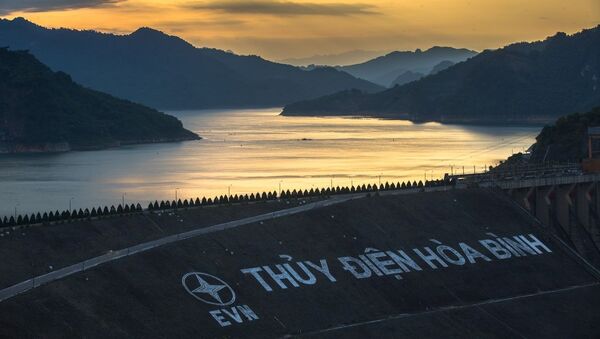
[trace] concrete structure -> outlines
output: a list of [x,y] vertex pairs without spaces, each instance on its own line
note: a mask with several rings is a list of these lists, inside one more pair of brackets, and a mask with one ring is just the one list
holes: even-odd
[[507,182],[497,183],[502,188],[524,208],[544,224],[556,230],[583,255],[597,266],[600,267],[600,203],[600,175],[584,175],[572,177],[551,178],[514,182]]

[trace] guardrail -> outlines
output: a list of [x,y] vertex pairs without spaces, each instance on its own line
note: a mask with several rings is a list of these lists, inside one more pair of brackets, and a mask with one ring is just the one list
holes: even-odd
[[527,180],[545,178],[568,177],[585,175],[580,164],[572,164],[536,165],[498,167],[482,173],[467,174],[459,175],[461,174],[446,175],[445,179],[460,182],[478,183],[496,181],[504,181]]

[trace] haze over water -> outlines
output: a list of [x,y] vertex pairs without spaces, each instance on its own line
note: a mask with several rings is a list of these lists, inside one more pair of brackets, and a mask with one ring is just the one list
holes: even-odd
[[74,208],[120,204],[124,193],[126,203],[140,202],[145,207],[149,201],[174,199],[176,188],[179,199],[226,194],[242,194],[270,190],[318,187],[370,183],[392,181],[419,180],[442,177],[454,165],[454,171],[472,173],[474,164],[478,171],[530,146],[539,132],[539,127],[494,127],[447,125],[437,123],[415,124],[407,121],[367,119],[293,117],[279,117],[280,108],[254,110],[233,110],[168,112],[179,117],[187,128],[202,136],[204,140],[166,144],[138,145],[106,150],[56,154],[0,155],[0,215],[13,215],[15,206],[18,213],[68,209],[70,199]]

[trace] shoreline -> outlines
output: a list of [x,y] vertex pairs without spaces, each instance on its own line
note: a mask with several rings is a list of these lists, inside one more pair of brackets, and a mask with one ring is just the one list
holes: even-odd
[[556,121],[556,118],[548,117],[540,117],[536,118],[519,120],[483,119],[463,119],[459,118],[445,119],[417,119],[408,114],[399,114],[394,116],[369,114],[317,114],[285,113],[283,111],[278,115],[285,117],[304,117],[327,118],[367,119],[392,120],[400,120],[409,121],[415,124],[424,124],[433,122],[448,125],[479,126],[519,127],[543,127]]
[[179,142],[199,140],[204,139],[198,135],[197,137],[165,138],[130,141],[118,141],[110,143],[105,143],[97,145],[86,146],[78,145],[72,145],[68,142],[53,142],[38,144],[14,143],[0,142],[0,155],[35,154],[53,154],[70,152],[75,151],[92,151],[116,148],[124,146],[150,144],[172,143]]

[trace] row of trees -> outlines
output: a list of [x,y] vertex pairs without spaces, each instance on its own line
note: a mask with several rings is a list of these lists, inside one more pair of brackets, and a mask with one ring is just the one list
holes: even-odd
[[23,225],[55,222],[89,218],[113,215],[118,215],[142,212],[143,210],[142,206],[138,203],[137,205],[132,204],[123,206],[120,204],[117,206],[92,208],[90,211],[88,208],[76,210],[76,209],[71,211],[65,210],[61,212],[57,211],[53,212],[47,212],[28,215],[19,215],[15,218],[14,216],[6,217],[0,220],[0,227],[6,227]]
[[[296,199],[303,198],[324,197],[339,194],[344,194],[402,189],[419,188],[445,185],[445,181],[439,180],[422,182],[418,181],[397,183],[373,184],[343,187],[297,190],[287,190],[279,193],[275,191],[240,195],[223,195],[212,198],[201,198],[155,202],[148,204],[147,211],[169,210],[173,209],[237,203],[255,202],[282,199]],[[74,210],[70,211],[37,213],[38,214],[11,216],[0,219],[0,228],[34,224],[43,224],[56,222],[137,213],[144,212],[143,207],[139,204],[98,207],[98,208]]]

